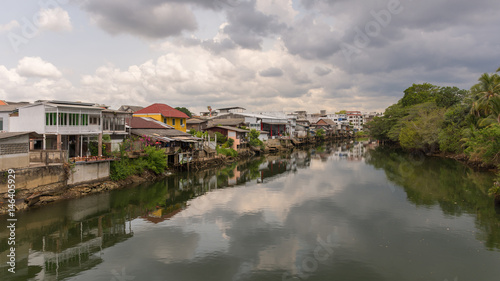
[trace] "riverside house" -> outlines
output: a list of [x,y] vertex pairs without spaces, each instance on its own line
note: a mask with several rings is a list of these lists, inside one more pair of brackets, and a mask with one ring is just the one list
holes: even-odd
[[137,111],[132,115],[135,117],[149,117],[164,123],[173,127],[177,130],[184,132],[186,132],[186,121],[189,117],[184,113],[180,111],[165,104],[156,103]]
[[[36,101],[35,103],[24,106],[18,108],[17,112],[10,115],[9,122],[9,132],[35,132],[42,137],[33,141],[32,146],[35,149],[52,150],[64,150],[68,151],[69,157],[84,156],[88,155],[89,143],[97,138],[98,143],[102,144],[101,112],[105,109],[96,106],[92,103],[71,102],[63,101]],[[101,145],[98,145],[99,155],[102,155]]]

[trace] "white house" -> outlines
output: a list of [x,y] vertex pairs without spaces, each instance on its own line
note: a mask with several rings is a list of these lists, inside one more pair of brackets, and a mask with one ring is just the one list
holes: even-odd
[[14,132],[32,131],[44,136],[41,140],[33,145],[35,149],[45,149],[68,150],[70,157],[77,156],[84,156],[88,154],[90,141],[97,139],[98,143],[99,155],[101,155],[102,133],[101,121],[103,108],[97,107],[90,103],[55,101],[38,101],[32,104],[18,108],[18,114],[11,114],[10,118],[9,131]]

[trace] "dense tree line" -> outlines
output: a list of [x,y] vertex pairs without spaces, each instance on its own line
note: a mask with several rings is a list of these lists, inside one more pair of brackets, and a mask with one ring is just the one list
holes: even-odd
[[404,91],[404,95],[397,103],[390,106],[385,110],[384,116],[375,118],[367,124],[371,135],[380,140],[389,141],[397,143],[403,148],[409,150],[422,150],[429,153],[443,152],[457,154],[464,154],[472,161],[480,162],[485,166],[500,165],[500,83],[499,68],[495,74],[484,73],[469,91],[455,87],[441,87],[427,83],[421,84],[414,84]]

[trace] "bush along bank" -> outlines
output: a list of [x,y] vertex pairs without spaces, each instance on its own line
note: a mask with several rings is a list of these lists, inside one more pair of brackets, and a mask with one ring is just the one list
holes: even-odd
[[[463,161],[476,168],[496,170],[500,179],[498,171],[500,166],[500,83],[499,68],[495,74],[485,73],[478,79],[478,83],[474,85],[468,90],[460,89],[456,87],[441,87],[427,83],[421,84],[414,84],[404,91],[404,95],[397,103],[390,106],[386,109],[383,117],[377,117],[367,124],[371,136],[383,142],[397,143],[404,149],[410,151],[420,150],[427,154],[451,157]],[[489,192],[493,196],[500,195],[500,189],[497,181]]]

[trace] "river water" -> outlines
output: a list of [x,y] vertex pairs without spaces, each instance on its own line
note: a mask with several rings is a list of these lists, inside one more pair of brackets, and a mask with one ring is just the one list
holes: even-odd
[[267,280],[437,280],[441,281],[500,280],[500,216],[487,192],[493,181],[493,174],[474,171],[452,160],[411,155],[362,143],[328,144],[279,156],[256,158],[223,168],[194,173],[171,176],[161,181],[53,204],[17,215],[16,244],[16,274],[8,273],[6,264],[7,244],[6,217],[0,217],[1,237],[1,280]]

